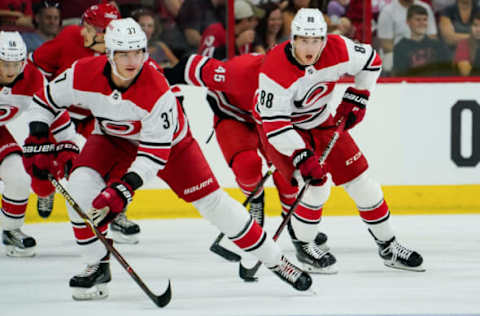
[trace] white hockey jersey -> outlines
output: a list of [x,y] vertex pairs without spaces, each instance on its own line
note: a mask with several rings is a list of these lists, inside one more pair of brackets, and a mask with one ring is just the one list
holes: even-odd
[[155,68],[146,63],[141,72],[127,89],[116,88],[110,76],[111,69],[106,56],[84,58],[78,61],[52,81],[39,93],[35,94],[33,100],[36,105],[35,110],[32,114],[32,119],[50,124],[58,114],[64,112],[67,107],[71,105],[91,111],[95,119],[95,127],[92,134],[109,135],[127,139],[138,144],[138,153],[129,170],[137,173],[145,183],[156,175],[159,170],[163,169],[168,160],[171,147],[184,138],[188,131],[188,124],[181,109],[162,74]]
[[24,70],[11,84],[0,86],[0,125],[4,125],[13,119],[17,117],[24,111],[30,107],[33,94],[44,86],[45,80],[40,71],[30,64],[27,64]]
[[326,44],[317,62],[310,66],[301,66],[292,55],[291,45],[288,41],[275,47],[266,55],[259,76],[259,86],[255,108],[255,117],[260,120],[270,143],[281,153],[288,156],[292,155],[295,150],[305,148],[305,143],[295,129],[311,129],[320,125],[328,119],[331,114],[331,110],[327,105],[331,98],[336,83],[343,75],[348,74],[355,76],[355,87],[360,89],[372,90],[381,71],[381,59],[370,45],[355,43],[344,37],[337,35],[328,35]]

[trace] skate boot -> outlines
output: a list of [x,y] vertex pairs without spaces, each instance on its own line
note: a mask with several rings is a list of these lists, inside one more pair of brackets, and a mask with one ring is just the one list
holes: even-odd
[[298,261],[302,263],[305,270],[312,273],[325,274],[334,274],[338,272],[336,268],[336,259],[330,252],[326,251],[317,245],[315,241],[309,242],[305,242],[298,240],[293,239],[292,241],[296,249],[296,256]]
[[264,216],[265,218],[264,209],[264,204],[265,206],[264,199],[264,192],[262,192],[262,194],[258,197],[251,200],[249,209],[250,213],[260,226],[264,227]]
[[312,279],[308,273],[303,271],[299,268],[288,261],[288,259],[282,255],[280,264],[270,268],[269,269],[276,274],[279,278],[293,286],[296,289],[300,291],[305,291],[309,289],[312,283]]
[[2,234],[3,245],[4,244],[6,248],[6,255],[14,257],[30,257],[35,255],[34,250],[35,250],[36,242],[34,238],[25,234],[19,229],[12,230],[4,230]]
[[[330,249],[328,245],[327,244],[328,238],[327,234],[326,234],[322,232],[318,232],[314,240],[315,245],[325,252],[328,252]],[[295,246],[294,240],[298,240],[295,234],[291,225],[291,222],[288,222],[287,227],[288,232],[294,245]]]
[[72,298],[75,300],[94,300],[107,298],[109,293],[108,290],[107,283],[111,281],[111,275],[109,263],[109,254],[108,254],[97,263],[92,265],[87,265],[86,269],[81,273],[72,277],[70,280],[69,285],[72,289]]
[[123,211],[115,217],[115,219],[111,222],[110,226],[112,238],[115,242],[119,243],[130,244],[135,244],[139,242],[138,237],[140,230],[139,225],[129,220],[126,216],[125,211]]
[[379,255],[384,261],[385,266],[398,269],[421,272],[424,272],[425,270],[422,266],[423,260],[422,256],[417,252],[409,249],[399,244],[394,237],[387,241],[380,241],[374,237],[376,242],[379,248]]
[[37,201],[37,208],[39,216],[43,218],[48,218],[53,210],[54,200],[55,193],[52,193],[52,194],[46,197],[42,197],[38,196]]

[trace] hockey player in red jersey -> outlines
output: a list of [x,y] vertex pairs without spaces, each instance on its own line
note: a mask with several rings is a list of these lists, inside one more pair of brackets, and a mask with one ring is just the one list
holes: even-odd
[[[44,79],[41,73],[34,67],[26,62],[27,54],[26,46],[18,32],[6,32],[0,31],[0,164],[0,178],[4,184],[5,188],[2,194],[2,207],[0,211],[0,221],[3,231],[2,235],[3,243],[6,247],[8,256],[33,256],[36,243],[35,239],[23,233],[20,229],[23,224],[30,190],[31,179],[25,170],[22,163],[22,149],[17,143],[5,125],[27,110],[30,105],[33,94],[44,86]],[[49,182],[35,179],[32,183],[33,190],[48,190],[50,194],[54,188]]]
[[[82,17],[82,25],[73,25],[65,27],[59,35],[54,39],[45,43],[34,51],[31,57],[31,61],[46,75],[48,79],[53,79],[73,64],[77,60],[81,58],[100,55],[105,53],[104,33],[107,25],[111,20],[119,18],[120,14],[115,6],[111,4],[98,4],[90,7],[85,11]],[[112,236],[117,242],[134,243],[138,243],[138,235],[140,228],[137,224],[129,220],[123,212],[112,224]],[[84,137],[88,137],[93,128],[94,121],[89,111],[78,107],[73,104],[67,109],[70,115],[77,131]],[[45,197],[39,197],[38,202],[39,213],[45,217],[48,217],[53,208],[53,195]],[[54,124],[60,124],[60,121]]]
[[[207,100],[214,114],[214,120],[213,124],[217,141],[227,163],[234,173],[236,181],[244,194],[250,196],[262,178],[262,156],[258,153],[263,151],[252,112],[254,105],[254,97],[258,87],[258,74],[263,61],[264,55],[256,54],[245,54],[224,62],[219,60],[198,55],[193,55],[183,59],[174,68],[165,68],[164,73],[170,84],[185,84],[208,87]],[[290,208],[296,197],[298,188],[286,181],[276,169],[273,174],[273,179],[278,191],[283,212],[286,213]],[[262,186],[256,193],[250,204],[250,212],[260,225],[264,225],[264,190]],[[319,231],[315,240],[317,246],[326,249],[327,236]]]
[[[105,35],[107,55],[80,60],[35,95],[36,105],[31,115],[30,134],[25,143],[25,147],[48,143],[49,124],[75,100],[81,107],[90,110],[96,119],[94,132],[88,139],[79,156],[75,161],[68,183],[68,189],[77,202],[102,232],[106,232],[108,223],[132,200],[135,190],[157,175],[165,181],[184,200],[193,204],[203,216],[225,233],[238,247],[259,257],[265,265],[283,280],[299,290],[307,290],[311,284],[310,276],[289,262],[282,254],[278,246],[248,214],[241,205],[221,190],[188,126],[186,118],[161,72],[146,62],[146,37],[138,24],[130,18],[111,21]],[[88,266],[84,272],[73,277],[70,281],[74,299],[83,300],[101,298],[108,295],[107,284],[111,279],[106,249],[78,215],[69,206],[69,213],[77,242],[81,247]],[[55,160],[47,152],[41,152],[29,158],[28,163],[43,171],[51,169],[45,162]],[[182,177],[177,176],[182,169]]]
[[[261,138],[266,147],[267,155],[286,179],[298,182],[307,179],[312,179],[310,188],[305,194],[292,219],[291,225],[297,238],[296,243],[297,257],[309,272],[324,268],[323,259],[312,247],[317,225],[321,220],[323,204],[328,200],[332,180],[337,185],[342,185],[356,204],[361,217],[378,246],[380,256],[388,267],[419,271],[423,271],[421,254],[400,245],[389,222],[390,213],[379,184],[368,176],[368,162],[348,132],[364,118],[369,96],[381,71],[381,60],[370,45],[358,44],[338,35],[326,35],[327,26],[319,9],[299,9],[292,23],[290,40],[273,48],[266,56],[260,69],[258,98],[255,107],[255,116],[262,122]],[[348,87],[333,119],[328,104],[337,80],[346,73],[355,76],[355,87]],[[319,162],[319,155],[325,148],[333,132],[332,128],[342,117],[346,120],[345,131],[338,140],[323,166]]]

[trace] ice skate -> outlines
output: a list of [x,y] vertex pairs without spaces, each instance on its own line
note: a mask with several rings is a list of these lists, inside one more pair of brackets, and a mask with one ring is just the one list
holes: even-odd
[[311,286],[312,280],[309,274],[291,263],[288,260],[285,256],[282,256],[280,264],[270,268],[269,269],[276,274],[279,278],[293,286],[296,289],[300,291],[304,291],[308,290]]
[[4,230],[2,234],[3,245],[4,244],[6,248],[6,255],[14,257],[30,257],[35,255],[34,250],[35,250],[36,242],[34,238],[25,234],[19,229],[12,230]]
[[379,255],[384,261],[385,266],[398,269],[421,272],[424,272],[425,270],[422,265],[423,259],[421,255],[417,252],[409,249],[401,245],[397,242],[395,236],[393,238],[387,241],[381,241],[377,239],[375,240],[379,248]]
[[[327,234],[326,234],[322,232],[318,232],[314,240],[315,245],[324,251],[327,252],[330,250],[329,246],[327,244],[328,238]],[[287,225],[287,229],[292,241],[297,239],[290,222]],[[282,213],[282,217],[284,216]]]
[[265,206],[264,199],[264,192],[262,192],[262,194],[258,197],[251,200],[249,209],[250,213],[260,226],[264,227],[264,220],[265,216],[264,211],[264,204]]
[[304,269],[309,272],[313,273],[324,274],[334,274],[338,272],[336,265],[336,259],[330,252],[326,251],[319,247],[315,241],[309,242],[305,242],[298,240],[292,240],[296,250],[296,256],[299,262],[302,263]]
[[86,269],[81,273],[72,277],[70,280],[69,285],[72,289],[72,296],[74,300],[94,300],[107,298],[109,294],[107,283],[111,281],[111,276],[109,262],[109,254],[97,263],[92,265],[87,265]]
[[42,197],[38,196],[37,201],[37,210],[39,215],[43,218],[48,218],[50,215],[53,209],[55,193],[52,193],[51,195],[44,197]]
[[114,220],[110,223],[110,229],[111,235],[113,240],[118,243],[131,244],[135,244],[139,242],[138,235],[140,231],[139,225],[129,220],[126,216],[125,211],[116,216]]

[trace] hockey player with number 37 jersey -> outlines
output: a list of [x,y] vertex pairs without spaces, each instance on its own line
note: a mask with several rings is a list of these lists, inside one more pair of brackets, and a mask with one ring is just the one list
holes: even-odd
[[[244,209],[241,205],[221,190],[189,128],[182,110],[162,74],[146,62],[148,58],[146,37],[138,24],[130,18],[111,21],[107,28],[105,39],[108,55],[80,60],[35,95],[36,105],[30,125],[30,134],[25,143],[26,148],[47,144],[48,126],[56,116],[72,103],[91,111],[96,120],[94,132],[88,139],[74,165],[68,184],[68,189],[76,201],[100,230],[105,233],[108,224],[132,199],[136,190],[155,176],[159,176],[184,200],[193,204],[203,216],[219,228],[240,248],[255,255],[280,278],[299,290],[307,290],[311,285],[311,279],[309,275],[293,265],[281,254],[280,249]],[[102,298],[108,295],[107,283],[111,280],[107,251],[75,211],[69,207],[69,214],[77,242],[81,247],[88,266],[84,272],[70,279],[74,299],[83,300]],[[51,153],[43,151],[29,158],[27,162],[42,171],[51,171],[48,162],[56,159]]]
[[[370,94],[381,71],[381,59],[370,45],[354,43],[350,40],[338,35],[326,35],[327,26],[319,9],[300,9],[292,21],[290,40],[273,48],[265,57],[259,73],[259,85],[254,114],[262,125],[260,135],[268,156],[283,176],[290,181],[311,179],[311,184],[292,218],[291,226],[296,237],[297,257],[310,272],[322,267],[321,260],[312,246],[322,214],[322,209],[329,196],[331,183],[327,173],[331,173],[331,178],[336,185],[342,185],[355,202],[361,217],[379,247],[379,253],[387,266],[401,269],[424,271],[421,265],[423,260],[420,254],[401,245],[397,242],[389,220],[390,213],[379,184],[367,175],[368,163],[348,131],[363,119]],[[333,119],[328,106],[335,84],[343,74],[355,75],[355,86],[347,88]],[[335,124],[345,119],[345,129],[324,164],[319,164],[319,156],[324,150],[332,135]]]

